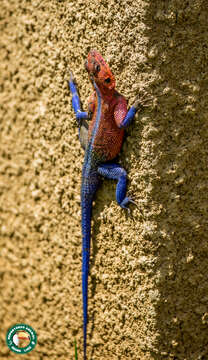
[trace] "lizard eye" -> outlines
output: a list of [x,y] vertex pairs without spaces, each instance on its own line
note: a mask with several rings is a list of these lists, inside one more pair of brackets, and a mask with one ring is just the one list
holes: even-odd
[[105,81],[106,83],[110,83],[111,79],[110,78],[106,78]]
[[95,68],[96,72],[98,73],[100,70],[100,65],[96,65]]

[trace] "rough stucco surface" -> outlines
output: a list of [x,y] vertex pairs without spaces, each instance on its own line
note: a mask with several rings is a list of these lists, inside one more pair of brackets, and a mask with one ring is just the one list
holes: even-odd
[[0,25],[0,128],[0,243],[1,249],[0,268],[1,286],[0,307],[1,328],[0,335],[0,359],[16,359],[16,355],[10,352],[5,343],[6,330],[15,323],[24,322],[34,327],[38,335],[38,344],[32,353],[20,356],[22,360],[70,359],[74,357],[73,340],[77,339],[80,359],[82,350],[81,248],[80,209],[80,186],[83,152],[79,144],[67,83],[70,68],[74,71],[85,109],[91,88],[84,69],[84,60],[90,48],[98,49],[108,61],[117,78],[117,89],[126,96],[131,104],[138,92],[146,90],[153,98],[153,105],[136,116],[135,121],[127,132],[127,137],[119,159],[129,174],[128,193],[138,202],[138,208],[132,207],[131,218],[115,202],[115,182],[104,180],[96,196],[93,217],[92,253],[89,298],[88,359],[162,359],[189,360],[208,359],[208,190],[207,180],[208,142],[207,70],[208,6],[206,1],[198,0],[119,1],[113,0],[90,1],[82,0],[71,1],[1,0]]

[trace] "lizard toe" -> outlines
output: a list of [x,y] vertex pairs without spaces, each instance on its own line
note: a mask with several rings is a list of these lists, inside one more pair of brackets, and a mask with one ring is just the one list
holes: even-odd
[[138,206],[136,202],[131,198],[129,197],[125,197],[123,201],[121,202],[120,206],[125,209],[127,209],[130,214],[130,209],[126,206],[130,203],[131,203],[137,206]]

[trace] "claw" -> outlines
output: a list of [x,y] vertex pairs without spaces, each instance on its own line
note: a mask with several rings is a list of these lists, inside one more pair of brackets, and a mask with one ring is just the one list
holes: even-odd
[[130,198],[129,199],[128,203],[129,202],[133,204],[138,207],[138,205],[135,201]]
[[71,70],[70,73],[70,81],[73,82],[75,81],[74,76]]
[[131,214],[131,210],[126,206],[128,203],[131,203],[137,206],[138,208],[138,204],[133,200],[129,197],[126,197],[122,202],[120,205],[121,205],[121,207],[127,210],[129,215]]
[[[128,202],[128,203],[132,203],[133,204],[137,207],[138,207],[138,204],[133,200],[131,198],[127,198],[129,199]],[[131,216],[132,216],[132,212],[129,207],[127,208],[126,206],[126,208],[128,211],[128,215]]]
[[137,108],[142,107],[146,107],[150,106],[150,101],[154,100],[153,99],[151,96],[147,97],[146,98],[147,93],[145,92],[140,98],[140,95],[137,96],[133,105],[133,106]]

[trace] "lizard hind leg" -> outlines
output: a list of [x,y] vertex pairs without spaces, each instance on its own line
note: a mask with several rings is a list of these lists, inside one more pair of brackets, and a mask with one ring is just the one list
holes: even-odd
[[89,128],[87,121],[83,119],[80,124],[79,131],[79,138],[82,148],[85,149],[87,148],[88,140],[88,126]]
[[119,164],[109,163],[103,163],[105,164],[101,164],[98,168],[98,173],[103,176],[107,178],[117,180],[116,193],[116,199],[118,203],[121,207],[130,211],[127,206],[130,203],[136,204],[131,198],[126,196],[126,192],[127,174],[124,168],[122,168]]

